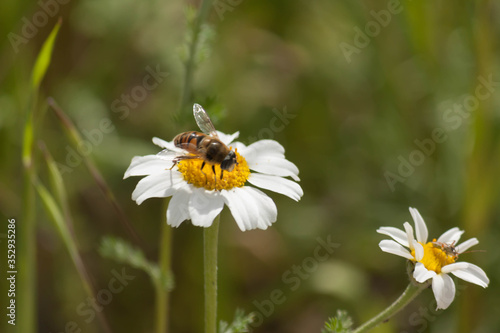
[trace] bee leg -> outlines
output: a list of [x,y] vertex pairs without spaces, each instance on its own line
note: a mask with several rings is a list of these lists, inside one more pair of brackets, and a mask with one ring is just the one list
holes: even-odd
[[171,170],[178,164],[179,160],[180,159],[174,158],[172,161],[173,163],[171,167],[166,170]]
[[216,182],[217,178],[215,169],[215,165],[212,165],[212,169],[214,174],[215,188],[216,186]]
[[221,173],[220,177],[221,181],[223,178],[223,174],[224,170],[222,169],[221,168]]
[[204,174],[206,178],[206,182],[208,182],[208,178],[206,174],[205,173],[204,171],[203,173],[203,169],[206,163],[205,162],[204,160],[203,162],[200,169],[203,174]]

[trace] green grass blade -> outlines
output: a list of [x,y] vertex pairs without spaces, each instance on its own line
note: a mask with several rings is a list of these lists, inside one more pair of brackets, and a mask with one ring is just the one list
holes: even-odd
[[[95,293],[91,285],[89,276],[77,248],[76,243],[65,221],[64,215],[53,196],[50,193],[38,180],[34,180],[34,186],[38,193],[49,217],[54,223],[66,247],[81,279],[85,291],[90,298],[95,298]],[[111,331],[104,316],[101,312],[97,312],[97,315],[105,332],[111,332]]]
[[[122,223],[131,236],[140,244],[145,244],[140,238],[121,207],[108,184],[95,164],[92,157],[84,154],[83,157],[84,162],[91,175],[100,189],[108,199],[120,219],[120,223]],[[76,149],[84,144],[83,140],[78,130],[71,120],[59,106],[53,98],[48,98],[48,104],[54,111],[61,123],[65,132],[71,143]]]
[[32,183],[35,177],[35,169],[33,163],[33,144],[35,136],[34,131],[34,114],[36,109],[38,90],[41,81],[46,73],[51,57],[55,39],[62,21],[59,21],[45,42],[35,62],[33,69],[30,83],[32,90],[25,95],[28,102],[26,117],[26,121],[23,131],[23,139],[21,155],[24,172],[23,197],[22,201],[23,210],[22,219],[23,223],[19,225],[19,244],[18,249],[20,266],[19,271],[19,287],[18,300],[19,304],[18,317],[23,319],[18,321],[17,328],[18,332],[36,332],[36,234],[35,209],[36,205],[34,189]]
[[31,84],[33,91],[37,91],[51,61],[52,53],[55,41],[59,30],[62,23],[62,19],[59,20],[44,43],[40,52],[37,58],[32,72],[31,79]]

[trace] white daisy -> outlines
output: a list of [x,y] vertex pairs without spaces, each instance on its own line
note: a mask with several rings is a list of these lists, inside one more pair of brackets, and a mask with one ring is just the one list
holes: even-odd
[[[220,176],[221,170],[219,165],[215,165],[216,177],[210,167],[201,168],[203,159],[184,159],[174,165],[173,161],[181,152],[174,144],[155,137],[152,142],[166,150],[160,155],[135,156],[124,176],[147,176],[140,180],[132,194],[132,199],[140,204],[147,198],[172,196],[167,211],[167,223],[176,228],[184,221],[190,219],[195,226],[209,227],[226,204],[228,206],[237,224],[242,231],[258,228],[267,229],[277,218],[277,208],[272,199],[256,187],[282,194],[299,201],[303,194],[301,187],[297,184],[299,171],[295,164],[285,159],[283,146],[273,140],[261,140],[247,146],[239,142],[232,142],[238,137],[239,132],[229,135],[217,131],[218,139],[235,151],[237,163],[232,171],[224,170],[222,180]],[[255,187],[247,186],[247,182]],[[294,181],[284,178],[291,177]]]
[[414,279],[419,283],[423,283],[432,278],[432,288],[437,304],[437,309],[446,309],[451,303],[455,296],[455,285],[449,273],[464,280],[486,288],[489,284],[489,280],[484,271],[476,265],[466,262],[457,262],[458,256],[466,251],[471,247],[479,243],[476,238],[472,238],[459,245],[457,243],[464,232],[456,227],[449,230],[442,234],[438,239],[427,243],[428,233],[426,225],[418,210],[410,207],[410,212],[414,221],[416,238],[415,240],[412,226],[407,222],[403,223],[405,231],[392,227],[381,227],[376,232],[390,236],[393,240],[382,240],[379,244],[382,251],[400,256],[408,259],[415,263],[415,268],[413,274]]

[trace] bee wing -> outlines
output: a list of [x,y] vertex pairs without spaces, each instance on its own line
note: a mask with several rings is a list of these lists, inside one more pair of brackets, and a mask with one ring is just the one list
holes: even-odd
[[188,156],[188,154],[193,155],[198,157],[202,157],[203,156],[202,151],[199,150],[195,144],[191,143],[180,143],[176,146],[171,148],[166,148],[161,151],[156,155],[158,156],[168,158],[183,156]]
[[177,150],[166,148],[156,154],[156,156],[166,160],[171,160],[180,154],[183,154],[184,152],[184,151],[180,149]]
[[214,137],[218,138],[218,136],[215,128],[211,120],[206,112],[201,106],[201,105],[195,103],[193,107],[193,111],[194,117],[201,131]]

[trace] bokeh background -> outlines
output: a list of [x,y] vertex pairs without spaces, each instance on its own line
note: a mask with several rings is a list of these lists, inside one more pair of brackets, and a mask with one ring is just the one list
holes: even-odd
[[[139,206],[130,198],[138,179],[121,179],[133,156],[158,152],[150,140],[154,135],[169,140],[182,131],[197,129],[190,110],[194,101],[204,105],[219,130],[229,133],[239,131],[242,143],[268,138],[276,139],[285,147],[287,158],[298,165],[305,195],[299,203],[270,192],[278,208],[278,221],[266,231],[240,232],[226,208],[221,216],[219,270],[219,319],[231,321],[237,308],[260,313],[263,322],[254,332],[320,332],[326,319],[340,309],[347,309],[357,325],[372,317],[398,297],[408,283],[404,259],[381,252],[377,243],[385,237],[374,232],[381,226],[402,227],[403,222],[411,221],[408,206],[419,208],[434,238],[455,225],[465,230],[464,239],[477,236],[481,252],[464,253],[459,259],[476,263],[486,271],[492,283],[486,290],[456,279],[459,294],[448,310],[435,312],[431,290],[374,332],[500,332],[498,242],[499,236],[500,104],[499,83],[500,2],[492,1],[280,1],[218,0],[212,7],[202,31],[190,96],[180,111],[185,68],[198,1],[77,0],[57,1],[1,1],[0,6],[0,208],[2,212],[1,257],[6,260],[6,219],[15,218],[20,226],[25,208],[22,201],[23,171],[21,160],[22,135],[29,104],[30,72],[42,44],[60,17],[64,19],[56,41],[51,64],[42,83],[35,114],[35,142],[43,141],[57,162],[67,166],[73,146],[46,100],[52,96],[81,133],[95,133],[108,118],[112,129],[95,136],[89,152],[138,236],[131,235],[83,162],[76,162],[62,174],[69,200],[75,240],[96,292],[107,288],[115,270],[135,277],[101,309],[113,332],[154,332],[155,294],[150,278],[142,271],[101,256],[98,249],[104,235],[121,237],[143,251],[148,260],[158,262],[165,201],[151,198]],[[88,298],[60,235],[36,196],[36,308],[38,332],[63,332],[68,322],[74,321],[83,332],[102,332],[100,322],[77,310]],[[172,232],[172,270],[176,284],[170,296],[170,332],[200,332],[203,328],[203,275],[202,230],[186,222]],[[326,261],[313,263],[314,253],[321,240],[339,244]],[[37,144],[34,148],[36,171],[41,183],[49,185],[45,162]],[[142,96],[145,75],[158,68],[164,74],[156,87]],[[0,332],[12,331],[5,317],[7,281],[0,278],[2,308]],[[270,311],[269,301],[277,289],[281,297]],[[23,36],[23,30],[31,36],[20,43],[13,42],[14,35]],[[25,25],[39,19],[35,33]],[[41,11],[52,13],[44,23]],[[22,308],[18,308],[18,320],[22,321]],[[301,274],[293,270],[304,265]]]

